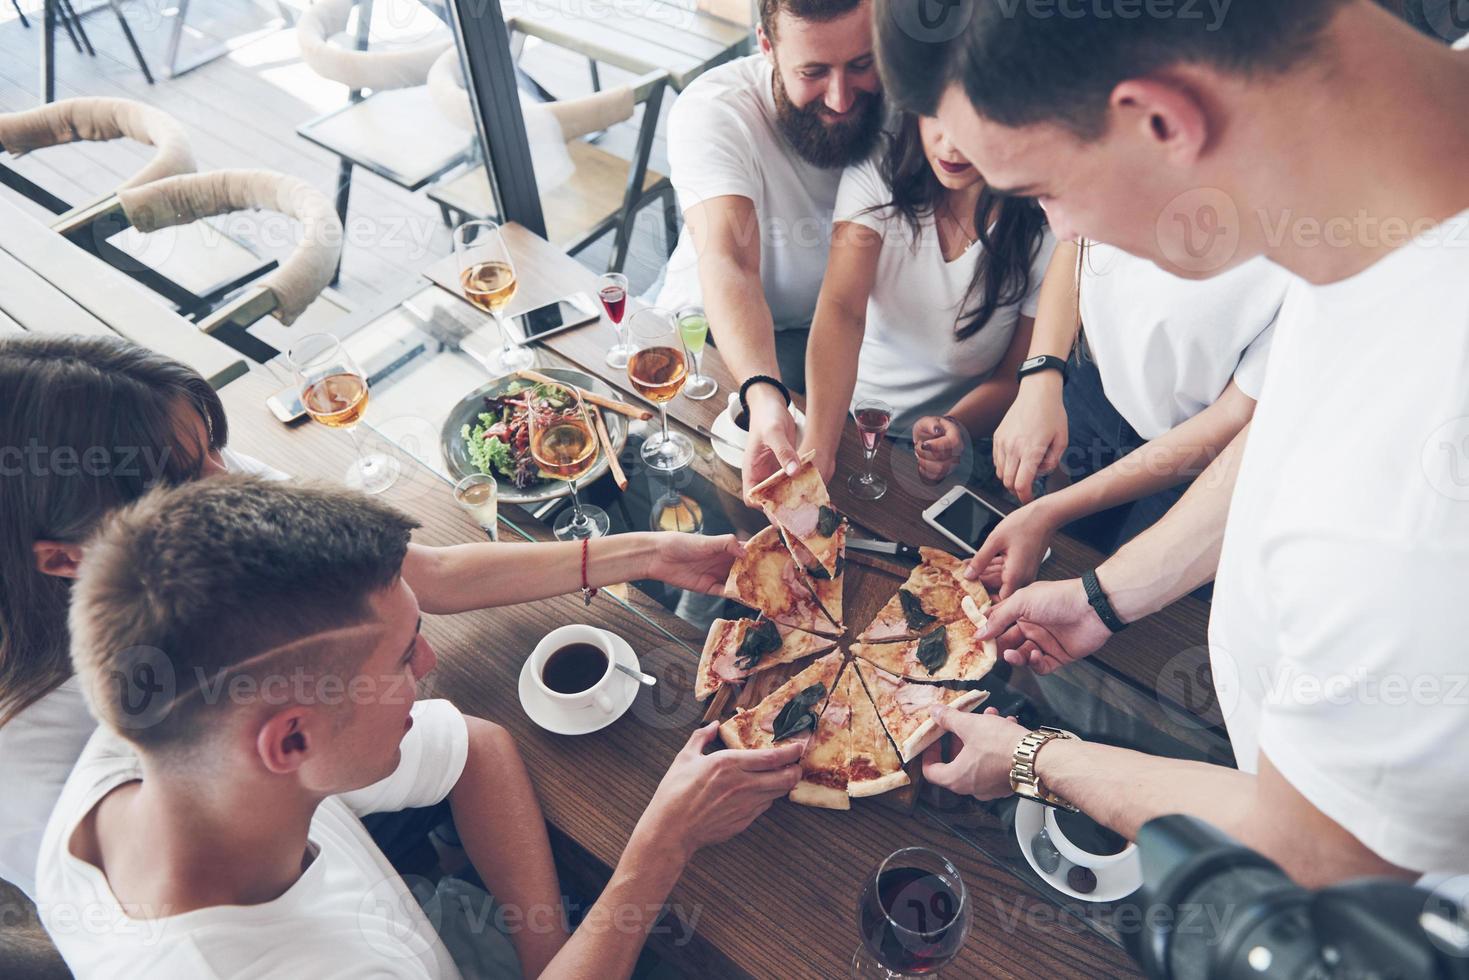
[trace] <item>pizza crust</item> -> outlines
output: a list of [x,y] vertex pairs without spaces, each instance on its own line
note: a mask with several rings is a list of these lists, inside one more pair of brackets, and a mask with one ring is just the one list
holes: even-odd
[[[930,745],[937,741],[943,733],[936,720],[930,717],[921,724],[900,746],[900,756],[905,764],[916,758]],[[989,691],[969,691],[947,704],[951,710],[967,711],[978,705],[988,698]]]
[[910,780],[906,772],[900,769],[895,772],[886,774],[873,780],[861,781],[849,781],[847,792],[849,796],[854,798],[876,796],[909,784]]
[[847,791],[802,780],[790,792],[787,797],[791,802],[801,805],[840,810],[849,810],[851,806],[849,793]]

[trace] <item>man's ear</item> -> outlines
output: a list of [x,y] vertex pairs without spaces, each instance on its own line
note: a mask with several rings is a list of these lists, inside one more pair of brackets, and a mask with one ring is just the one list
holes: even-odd
[[758,45],[761,52],[772,65],[774,64],[774,58],[773,43],[768,37],[762,25],[757,24],[756,30]]
[[1134,127],[1139,135],[1157,145],[1176,164],[1191,165],[1199,158],[1211,137],[1209,115],[1194,91],[1182,83],[1169,79],[1129,79],[1117,85],[1112,94],[1111,105],[1114,116],[1125,126]]
[[82,546],[72,543],[48,540],[39,540],[33,543],[33,551],[36,567],[42,574],[71,579],[76,578],[83,553]]
[[262,724],[257,733],[256,750],[262,762],[270,773],[280,775],[298,771],[320,747],[316,742],[318,731],[311,723],[313,719],[310,711],[298,704],[273,714]]

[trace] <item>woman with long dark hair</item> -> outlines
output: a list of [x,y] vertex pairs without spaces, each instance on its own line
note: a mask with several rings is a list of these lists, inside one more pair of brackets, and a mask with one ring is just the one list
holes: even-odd
[[999,197],[948,140],[935,119],[904,114],[879,157],[847,169],[838,192],[830,257],[812,328],[807,357],[809,420],[801,451],[814,451],[818,467],[829,480],[846,413],[856,398],[878,397],[894,407],[891,433],[913,438],[921,470],[957,454],[966,437],[987,438],[1014,399],[1017,368],[1028,350],[1038,290],[1055,243],[1035,202]]

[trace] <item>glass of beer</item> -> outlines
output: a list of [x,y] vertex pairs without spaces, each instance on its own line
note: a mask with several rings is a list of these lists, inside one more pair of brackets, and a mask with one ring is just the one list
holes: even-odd
[[499,541],[497,513],[498,487],[496,479],[488,474],[475,473],[461,479],[455,486],[454,495],[456,502],[486,533],[491,541]]
[[492,369],[508,374],[531,367],[535,359],[534,351],[518,342],[513,343],[503,313],[515,295],[518,283],[516,271],[499,226],[493,221],[469,221],[458,226],[454,231],[453,242],[459,266],[461,287],[466,298],[477,307],[490,314],[501,334],[502,347],[492,362]]
[[703,308],[693,307],[680,310],[677,315],[677,320],[684,345],[691,358],[691,369],[683,392],[686,397],[696,400],[706,400],[717,392],[719,386],[713,378],[699,373],[699,358],[703,351],[709,331],[709,321]]
[[529,395],[528,425],[531,455],[546,476],[567,481],[570,490],[571,508],[562,512],[553,527],[553,533],[560,540],[577,540],[602,536],[608,533],[610,526],[608,515],[600,507],[580,504],[576,482],[596,464],[598,457],[598,442],[591,418],[579,394],[575,389],[557,384],[540,384],[531,389]]
[[677,324],[667,311],[649,307],[638,312],[628,323],[628,340],[633,350],[627,368],[630,382],[638,393],[659,406],[661,426],[660,433],[646,440],[641,451],[642,460],[652,469],[670,473],[690,464],[694,454],[693,444],[687,437],[670,431],[668,426],[667,403],[678,394],[687,380],[689,359]]
[[369,391],[367,378],[336,337],[325,333],[305,334],[285,355],[298,381],[301,400],[308,415],[315,421],[332,428],[345,430],[352,439],[358,457],[345,476],[346,486],[370,494],[380,493],[393,485],[401,470],[398,461],[390,455],[366,451],[357,428],[368,407]]

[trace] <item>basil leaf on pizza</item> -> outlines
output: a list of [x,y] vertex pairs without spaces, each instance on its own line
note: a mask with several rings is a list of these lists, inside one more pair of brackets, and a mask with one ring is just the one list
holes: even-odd
[[907,622],[909,629],[915,632],[934,623],[937,618],[925,611],[919,598],[906,589],[900,589],[898,595],[903,614]]
[[736,665],[739,669],[748,670],[754,667],[764,656],[781,648],[782,639],[773,621],[763,618],[759,623],[747,630],[736,655]]
[[949,656],[947,641],[948,630],[941,628],[933,631],[919,640],[916,650],[917,659],[927,670],[931,676],[944,666]]
[[831,537],[836,531],[841,522],[841,516],[829,506],[821,505],[818,510],[816,533],[822,537]]
[[813,708],[826,697],[825,684],[817,683],[806,688],[789,701],[776,716],[773,727],[774,741],[780,741],[806,730],[815,729],[817,719]]

